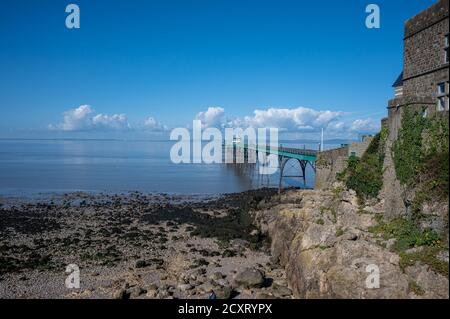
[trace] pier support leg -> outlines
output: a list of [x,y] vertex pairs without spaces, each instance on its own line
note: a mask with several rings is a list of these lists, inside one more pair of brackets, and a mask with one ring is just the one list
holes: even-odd
[[300,166],[302,171],[303,185],[305,189],[306,187],[306,171],[307,161],[298,161],[300,162]]
[[286,161],[283,157],[279,157],[280,172],[279,183],[278,194],[281,194],[282,187],[282,183],[284,171],[284,166],[285,168]]

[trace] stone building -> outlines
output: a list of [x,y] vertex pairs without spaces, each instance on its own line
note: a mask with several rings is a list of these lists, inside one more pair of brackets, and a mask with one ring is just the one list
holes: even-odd
[[[397,138],[401,125],[402,113],[407,108],[413,109],[423,113],[424,116],[448,116],[449,112],[449,5],[448,0],[440,0],[435,4],[405,22],[404,31],[404,53],[403,70],[394,83],[395,97],[388,102],[388,117],[381,120],[381,127],[387,127],[389,132],[385,147],[386,147],[384,163],[383,188],[381,196],[384,200],[384,209],[387,215],[392,217],[404,213],[407,206],[404,195],[408,191],[403,189],[396,177],[391,149],[394,142]],[[341,148],[320,153],[316,165],[316,188],[328,188],[335,180],[336,173],[341,171],[346,165],[347,158],[353,155],[359,157],[364,153],[373,138],[366,135],[360,142],[354,142]]]
[[404,39],[404,52],[403,71],[393,85],[395,89],[395,98],[389,101],[388,106],[389,118],[393,117],[402,107],[409,106],[424,112],[424,116],[449,110],[449,75],[448,71],[449,65],[449,2],[445,0],[440,1],[405,22]]
[[385,201],[384,208],[387,215],[394,216],[403,213],[408,206],[407,197],[408,189],[403,189],[396,177],[391,151],[392,145],[397,138],[401,123],[402,115],[405,109],[413,109],[423,113],[423,116],[448,116],[449,103],[449,0],[439,0],[438,2],[405,22],[404,31],[404,50],[403,71],[393,85],[395,92],[395,97],[388,102],[388,117],[386,122],[389,132],[386,144],[386,153],[384,165],[385,169],[383,178],[384,182],[382,194]]

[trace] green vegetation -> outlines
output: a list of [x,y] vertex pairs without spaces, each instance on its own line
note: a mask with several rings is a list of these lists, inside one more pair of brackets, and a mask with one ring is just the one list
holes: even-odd
[[[402,118],[402,128],[400,129],[397,141],[393,144],[393,156],[396,175],[401,184],[416,191],[412,203],[412,213],[411,218],[412,222],[417,224],[426,217],[422,212],[423,203],[428,202],[443,201],[448,200],[449,194],[449,132],[448,119],[439,117],[425,118],[417,111],[412,111],[406,108]],[[405,258],[424,260],[429,264],[436,265],[436,269],[448,268],[448,266],[442,266],[440,261],[436,260],[432,255],[432,251],[428,250],[423,254],[416,254],[412,256],[404,255]],[[446,217],[448,225],[448,211]],[[436,237],[430,233],[429,236]],[[446,271],[448,277],[448,269]]]
[[413,221],[405,218],[396,218],[387,222],[378,218],[378,224],[369,228],[369,231],[376,234],[380,234],[385,240],[395,238],[394,251],[401,252],[411,248],[422,246],[439,247],[441,244],[440,236],[434,231],[430,229],[421,230]]
[[442,247],[423,247],[423,249],[415,252],[404,252],[400,253],[400,267],[404,269],[409,266],[413,266],[416,262],[420,262],[427,265],[434,271],[448,278],[449,274],[449,263],[437,258],[437,254],[442,251]]
[[339,186],[332,189],[333,196],[333,199],[336,200],[340,198],[342,194],[342,192],[345,190],[341,187]]
[[343,235],[345,231],[340,227],[336,230],[336,237],[339,237]]
[[[440,252],[447,250],[440,236],[434,231],[430,229],[421,229],[416,222],[410,219],[402,218],[398,218],[388,221],[384,221],[381,215],[376,217],[378,225],[368,228],[370,232],[381,235],[384,240],[395,239],[394,245],[392,249],[400,255],[400,267],[404,269],[409,266],[413,266],[417,261],[427,265],[436,272],[448,277],[448,263],[436,257]],[[409,251],[412,248],[417,248],[417,250]]]
[[380,133],[375,136],[362,157],[358,158],[354,156],[349,157],[347,164],[347,168],[342,172],[337,175],[337,179],[343,181],[347,188],[355,190],[359,199],[362,201],[369,198],[376,198],[383,185],[383,171],[384,151],[384,147],[387,136],[388,135],[387,128],[383,127]]
[[16,272],[20,272],[26,270],[41,270],[39,271],[49,270],[51,271],[56,269],[58,265],[53,261],[49,255],[42,255],[33,252],[29,255],[21,258],[21,257],[4,256],[0,256],[0,276],[7,273]]
[[409,290],[410,290],[416,294],[416,295],[420,296],[424,294],[425,292],[424,290],[418,283],[414,281],[410,281],[409,284]]
[[[370,227],[369,231],[380,236],[383,240],[380,244],[385,245],[387,240],[394,239],[392,250],[400,255],[400,267],[405,268],[419,262],[427,265],[436,272],[448,277],[448,263],[438,258],[439,253],[448,249],[446,242],[438,233],[430,228],[423,228],[423,221],[426,217],[422,212],[423,203],[444,200],[448,200],[449,194],[449,132],[448,119],[439,117],[425,118],[418,112],[405,108],[397,140],[393,144],[392,151],[395,170],[397,178],[404,187],[414,190],[414,197],[412,203],[412,214],[406,218],[397,218],[387,221],[383,219],[382,215],[376,216],[377,226]],[[368,199],[377,197],[382,185],[383,165],[386,141],[388,132],[384,127],[374,138],[364,154],[361,158],[352,157],[348,158],[348,166],[343,172],[337,175],[337,179],[345,183],[346,187],[355,191],[361,204]],[[418,295],[423,294],[423,290],[416,282],[410,282],[410,289]],[[337,229],[336,235],[340,234],[341,229]],[[448,223],[448,213],[446,217]]]
[[320,218],[321,219],[319,219],[315,222],[320,225],[324,225],[324,220]]
[[448,198],[449,194],[449,131],[448,120],[444,118],[424,118],[419,112],[415,112],[406,108],[402,120],[402,128],[400,129],[397,141],[393,144],[393,156],[396,174],[399,181],[406,187],[417,187],[417,197],[414,204],[417,209],[425,200]]
[[329,215],[329,219],[334,223],[338,222],[337,221],[337,211],[335,206],[333,205],[330,207],[321,206],[319,209],[322,216],[325,215]]

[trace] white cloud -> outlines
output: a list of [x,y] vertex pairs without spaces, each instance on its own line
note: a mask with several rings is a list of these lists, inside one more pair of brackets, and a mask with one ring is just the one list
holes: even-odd
[[326,127],[330,122],[338,120],[343,113],[342,112],[328,111],[320,111],[309,108],[301,107],[292,109],[284,108],[270,108],[266,110],[255,110],[253,117],[245,117],[244,121],[248,126],[257,127],[274,127],[284,131],[313,131],[323,127]]
[[90,115],[94,112],[89,105],[82,105],[77,108],[68,110],[63,113],[63,122],[55,126],[51,125],[50,124],[50,128],[63,130],[64,131],[72,131],[81,130],[86,128],[92,124]]
[[362,133],[370,133],[374,132],[379,131],[380,127],[380,123],[379,121],[375,121],[370,118],[366,118],[368,119],[358,119],[353,121],[350,126],[349,130],[353,132]]
[[92,120],[93,126],[96,128],[108,130],[110,129],[115,130],[122,130],[129,129],[130,127],[127,118],[125,114],[117,114],[111,115],[99,114],[95,116],[94,116]]
[[200,112],[196,115],[195,119],[197,120],[201,120],[203,128],[210,127],[214,127],[219,128],[223,127],[223,126],[225,122],[225,111],[223,108],[219,107],[208,107],[208,109],[204,112]]
[[358,134],[363,133],[373,133],[378,131],[380,127],[379,123],[372,119],[360,119],[349,121],[345,119],[346,112],[325,110],[317,110],[310,108],[303,107],[291,108],[280,108],[256,109],[251,116],[228,118],[224,109],[220,107],[209,107],[206,111],[198,113],[195,119],[202,120],[202,127],[214,127],[218,128],[229,127],[239,127],[244,128],[248,127],[261,128],[278,128],[280,132],[291,133],[296,134],[300,133],[304,135],[308,133],[315,134],[324,128],[327,135],[343,137],[354,137]]
[[125,114],[115,114],[111,115],[103,114],[95,114],[95,110],[88,105],[82,105],[77,108],[71,109],[63,113],[63,119],[62,123],[55,125],[49,125],[50,129],[65,131],[77,131],[100,130],[125,130],[130,128],[127,118]]
[[145,120],[144,125],[144,129],[145,129],[152,132],[161,132],[169,130],[167,126],[162,124],[152,117],[149,117]]
[[338,122],[331,122],[327,125],[325,129],[329,131],[336,131],[338,132],[345,131],[347,128],[345,123],[341,121],[336,121]]

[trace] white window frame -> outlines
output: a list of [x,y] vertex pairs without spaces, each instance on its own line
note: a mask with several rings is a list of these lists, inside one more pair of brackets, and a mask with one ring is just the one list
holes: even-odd
[[441,82],[437,84],[436,92],[437,102],[437,111],[440,111],[449,110],[449,83],[448,81],[446,82]]
[[449,34],[446,34],[444,38],[444,63],[449,63]]

